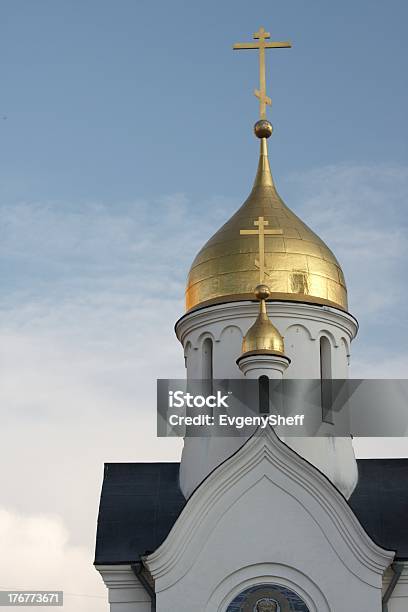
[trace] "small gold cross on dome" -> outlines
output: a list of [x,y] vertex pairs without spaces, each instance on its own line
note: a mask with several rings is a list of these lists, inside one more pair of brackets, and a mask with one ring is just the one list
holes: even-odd
[[263,284],[265,280],[265,236],[282,235],[283,233],[282,229],[265,229],[270,223],[261,216],[256,220],[254,221],[254,225],[259,229],[244,229],[240,230],[240,235],[258,235],[259,239],[258,241],[259,245],[259,260],[255,259],[255,264],[259,269],[260,276],[259,279],[260,284]]

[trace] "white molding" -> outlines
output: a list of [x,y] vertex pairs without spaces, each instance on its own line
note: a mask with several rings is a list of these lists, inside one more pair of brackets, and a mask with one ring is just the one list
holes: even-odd
[[147,557],[145,561],[155,580],[158,592],[170,587],[183,577],[193,565],[210,534],[215,528],[223,513],[243,494],[242,487],[252,488],[251,473],[259,480],[259,472],[255,468],[264,462],[261,473],[269,480],[299,501],[306,512],[315,521],[336,554],[345,566],[363,582],[376,588],[381,588],[383,573],[394,557],[394,552],[382,549],[373,542],[362,527],[344,498],[325,476],[293,451],[277,437],[271,428],[266,428],[262,433],[256,432],[236,453],[212,472],[193,494],[163,544],[152,554]]
[[258,379],[260,376],[265,375],[272,379],[282,379],[283,374],[289,365],[290,361],[287,357],[278,355],[256,354],[252,354],[248,355],[242,355],[237,362],[239,368],[247,378]]
[[330,607],[319,587],[303,573],[289,566],[276,563],[260,563],[244,567],[224,578],[211,595],[205,612],[225,612],[230,602],[243,591],[253,586],[261,584],[276,584],[290,589],[297,593],[307,605],[311,612],[330,612]]
[[150,597],[141,583],[133,571],[131,565],[127,564],[119,564],[117,565],[95,565],[95,569],[100,573],[103,580],[108,589],[108,598],[112,612],[118,612],[131,610],[135,612],[150,612],[151,608],[151,601]]
[[[270,317],[277,322],[282,318],[293,317],[296,322],[308,321],[312,320],[319,323],[333,325],[346,334],[347,338],[353,339],[357,335],[358,325],[356,319],[344,311],[328,306],[321,306],[304,303],[267,301],[267,307]],[[258,303],[249,301],[239,301],[229,303],[210,306],[187,313],[177,321],[175,327],[176,335],[184,346],[186,336],[204,325],[234,321],[237,327],[239,319],[255,318],[259,308]],[[317,340],[315,335],[307,328],[313,340]],[[219,340],[222,330],[214,340]]]

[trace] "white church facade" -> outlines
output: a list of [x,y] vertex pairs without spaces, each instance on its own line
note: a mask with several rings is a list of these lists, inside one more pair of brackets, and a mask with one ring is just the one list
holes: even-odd
[[[330,421],[324,437],[278,437],[270,426],[248,437],[185,437],[181,463],[106,464],[99,511],[95,563],[108,589],[109,612],[347,612],[406,612],[408,608],[408,459],[356,460],[351,437],[330,436]],[[358,332],[358,322],[348,310],[346,283],[341,267],[331,250],[281,199],[274,184],[268,158],[268,140],[273,130],[264,113],[270,101],[265,91],[264,62],[265,48],[286,46],[290,43],[269,43],[269,35],[262,27],[254,36],[255,42],[235,45],[236,49],[257,48],[260,54],[261,80],[256,94],[260,102],[260,119],[254,127],[261,148],[253,189],[245,202],[198,253],[187,277],[186,312],[176,324],[176,333],[184,352],[187,379],[318,380],[348,379],[352,343]],[[323,419],[321,410],[315,418]]]

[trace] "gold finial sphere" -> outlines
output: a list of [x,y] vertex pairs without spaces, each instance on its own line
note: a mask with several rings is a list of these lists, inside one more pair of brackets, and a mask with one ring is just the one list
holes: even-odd
[[273,129],[272,125],[269,121],[265,119],[260,119],[262,120],[257,121],[254,126],[254,131],[255,135],[259,138],[268,138],[272,135]]
[[255,295],[258,300],[264,300],[268,299],[271,293],[269,287],[264,284],[260,284],[256,286],[254,291]]

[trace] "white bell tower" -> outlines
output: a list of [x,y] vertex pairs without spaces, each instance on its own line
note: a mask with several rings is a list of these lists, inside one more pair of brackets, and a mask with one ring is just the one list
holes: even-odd
[[[213,279],[213,286],[220,287],[217,275],[227,284],[226,276],[231,275],[230,286],[236,286],[236,294],[213,296],[208,300],[198,300],[176,324],[176,333],[184,349],[187,377],[191,379],[259,378],[326,379],[344,379],[348,377],[350,347],[358,328],[357,322],[346,310],[345,286],[341,269],[326,245],[287,208],[276,192],[270,171],[265,137],[262,137],[258,172],[252,192],[243,206],[204,247],[197,257],[190,272],[187,299],[194,292],[205,291]],[[351,438],[293,438],[284,441],[324,473],[348,499],[357,483],[357,470]],[[243,444],[243,438],[195,438],[185,438],[181,467],[181,487],[187,497],[214,468],[231,455]],[[255,261],[259,255],[259,235],[248,236],[240,232],[241,218],[256,221],[261,217],[282,230],[282,234],[275,233],[264,237],[264,254],[270,285],[266,293],[251,294],[248,290],[251,280],[254,288],[260,275]],[[275,332],[273,354],[267,354],[248,340],[248,331],[256,320],[258,307],[256,297],[261,298],[261,312]],[[235,271],[243,252],[252,259],[252,270]],[[283,279],[285,291],[273,291],[283,277],[278,266],[283,268],[291,284]],[[207,271],[209,277],[197,280],[197,270],[200,266]],[[279,241],[296,233],[300,238],[288,238],[283,249]],[[205,259],[207,251],[218,254],[218,262],[213,258]],[[330,300],[318,294],[320,290],[335,299]],[[232,241],[236,252],[230,254]],[[283,339],[280,348],[277,338]],[[233,231],[233,240],[228,239]]]
[[[239,44],[233,48],[255,48],[260,50],[260,89],[255,92],[260,101],[261,119],[255,124],[254,133],[260,140],[260,157],[255,181],[250,195],[238,210],[203,247],[194,260],[189,273],[186,291],[186,314],[176,323],[176,333],[184,349],[188,379],[253,379],[270,378],[324,380],[347,378],[351,343],[357,333],[358,323],[347,311],[347,289],[340,264],[326,244],[286,206],[276,190],[269,165],[267,139],[272,135],[272,125],[266,119],[266,104],[271,103],[265,92],[265,47],[291,46],[287,43],[265,43],[269,35],[263,30],[256,34],[259,43]],[[293,437],[285,439],[286,444],[322,471],[348,499],[357,483],[358,474],[351,439],[330,436],[330,426],[327,437]],[[246,440],[241,437],[214,437],[185,437],[179,481],[187,498],[210,472],[234,453]],[[324,423],[323,408],[317,417]]]

